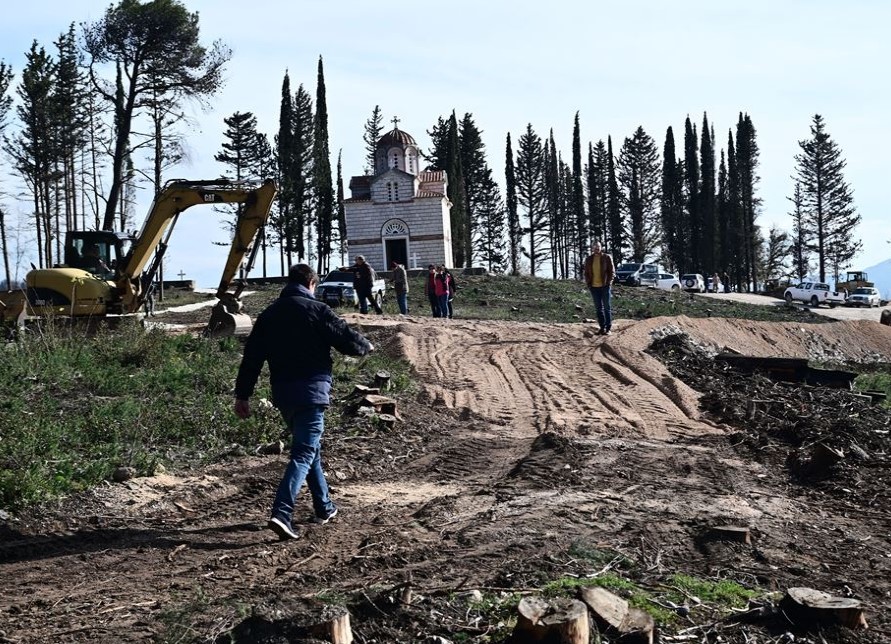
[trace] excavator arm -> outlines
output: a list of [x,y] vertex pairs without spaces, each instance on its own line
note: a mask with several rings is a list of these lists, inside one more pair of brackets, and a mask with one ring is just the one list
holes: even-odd
[[[217,297],[230,308],[237,305],[240,310],[239,298],[243,285],[239,286],[233,294],[228,291],[245,256],[249,252],[256,237],[265,224],[276,192],[276,185],[270,180],[258,186],[221,180],[209,181],[194,181],[176,180],[167,183],[162,191],[158,194],[144,223],[123,263],[116,282],[125,312],[135,312],[143,303],[148,280],[142,278],[150,259],[157,248],[166,248],[165,233],[182,211],[196,205],[231,204],[244,204],[244,208],[239,210],[232,243],[217,292]],[[148,268],[149,277],[153,278],[160,258]]]

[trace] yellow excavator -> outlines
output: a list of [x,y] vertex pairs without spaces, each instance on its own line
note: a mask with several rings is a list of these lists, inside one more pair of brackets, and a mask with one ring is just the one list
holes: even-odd
[[134,236],[111,231],[70,231],[66,234],[64,263],[50,268],[32,270],[26,275],[26,288],[0,294],[0,320],[22,322],[28,318],[54,316],[77,318],[101,317],[136,313],[145,302],[156,276],[178,217],[185,210],[195,205],[242,204],[235,225],[233,240],[216,294],[219,302],[213,309],[207,331],[211,335],[230,335],[251,329],[250,317],[244,314],[240,298],[246,282],[234,279],[247,254],[248,258],[243,274],[247,274],[254,263],[259,245],[254,243],[267,220],[277,188],[272,180],[259,184],[236,183],[223,180],[197,181],[174,180],[167,183],[157,196],[140,232]]

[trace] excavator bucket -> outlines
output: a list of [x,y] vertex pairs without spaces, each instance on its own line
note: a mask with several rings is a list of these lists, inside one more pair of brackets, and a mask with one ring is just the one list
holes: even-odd
[[204,334],[209,337],[220,337],[248,335],[252,329],[252,321],[249,315],[239,312],[240,307],[229,304],[221,301],[212,308],[210,320]]

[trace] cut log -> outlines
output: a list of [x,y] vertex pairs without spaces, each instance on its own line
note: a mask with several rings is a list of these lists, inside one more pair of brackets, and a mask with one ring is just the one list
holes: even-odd
[[380,424],[387,429],[394,429],[397,419],[394,415],[382,413],[377,415],[377,419]]
[[798,625],[806,628],[819,625],[838,624],[853,629],[867,629],[867,623],[859,600],[829,595],[828,593],[805,587],[789,588],[779,606],[787,616]]
[[380,390],[381,389],[358,384],[354,386],[354,388],[351,394],[353,396],[364,396],[369,394],[374,395],[380,394]]
[[708,537],[717,541],[729,541],[747,544],[751,543],[750,529],[742,526],[726,526],[715,526],[709,529]]
[[397,404],[395,399],[386,396],[369,394],[365,396],[360,404],[373,407],[377,412],[386,414],[397,415]]
[[643,610],[632,607],[623,599],[602,588],[582,588],[579,593],[582,600],[591,611],[596,625],[600,630],[613,637],[623,644],[653,644],[655,623],[652,617]]
[[518,620],[510,640],[514,644],[521,644],[537,642],[546,642],[556,644],[588,644],[590,629],[587,609],[582,602],[570,599],[547,600],[539,597],[526,597],[521,600],[518,609]]
[[391,376],[390,372],[386,371],[379,371],[375,373],[374,380],[374,386],[380,389],[380,391],[386,391],[390,390]]

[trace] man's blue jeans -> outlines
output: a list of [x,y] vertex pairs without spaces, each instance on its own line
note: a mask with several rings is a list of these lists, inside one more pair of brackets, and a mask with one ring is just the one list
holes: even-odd
[[396,294],[396,298],[400,313],[408,315],[408,310],[407,293],[403,292]]
[[324,428],[324,417],[325,407],[320,405],[311,405],[288,409],[283,409],[282,414],[292,433],[292,443],[289,463],[277,491],[272,511],[272,516],[290,521],[293,514],[295,501],[299,491],[305,480],[311,494],[313,507],[316,516],[325,517],[333,511],[335,506],[330,500],[328,487],[323,473],[320,452],[320,443]]
[[604,286],[602,287],[589,287],[592,297],[599,325],[602,330],[607,331],[611,330],[611,286]]

